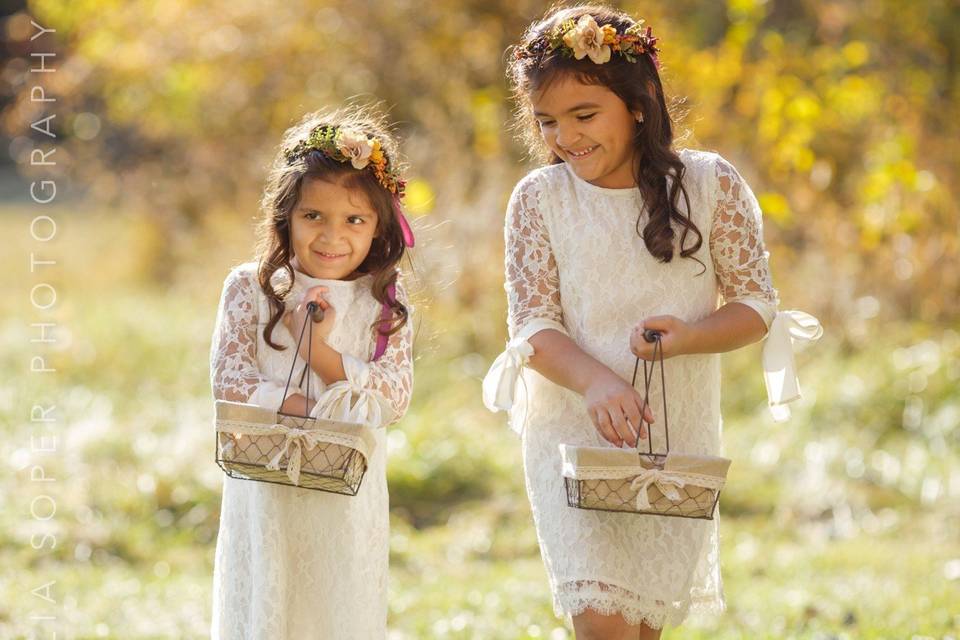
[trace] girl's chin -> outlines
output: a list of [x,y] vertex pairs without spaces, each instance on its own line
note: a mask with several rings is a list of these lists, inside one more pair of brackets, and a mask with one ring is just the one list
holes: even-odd
[[602,176],[602,172],[593,167],[585,166],[578,166],[577,162],[568,163],[575,174],[580,178],[586,181],[591,182],[601,177]]

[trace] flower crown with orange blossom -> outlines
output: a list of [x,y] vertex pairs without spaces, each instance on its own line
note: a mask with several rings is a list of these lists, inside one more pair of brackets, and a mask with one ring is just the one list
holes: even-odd
[[285,151],[285,156],[289,164],[296,162],[312,151],[317,151],[335,161],[343,163],[350,162],[353,168],[359,170],[369,169],[382,187],[392,194],[393,208],[402,231],[405,246],[414,247],[414,237],[409,224],[401,211],[400,202],[404,195],[406,183],[389,161],[378,139],[351,127],[340,127],[329,125],[319,125],[312,129],[305,140],[301,140],[291,149]]
[[643,55],[649,55],[655,66],[659,69],[658,49],[656,45],[658,38],[654,37],[650,27],[643,28],[644,20],[640,20],[620,33],[613,24],[598,25],[592,14],[582,15],[578,20],[569,19],[562,21],[549,32],[534,39],[525,47],[516,49],[516,58],[536,58],[553,51],[559,51],[561,55],[579,60],[588,57],[596,64],[603,64],[611,60],[612,54],[617,54],[633,64]]

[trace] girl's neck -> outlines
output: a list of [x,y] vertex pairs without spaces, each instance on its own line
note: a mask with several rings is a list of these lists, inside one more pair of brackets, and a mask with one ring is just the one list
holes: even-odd
[[[291,258],[290,263],[294,270],[308,277],[320,280],[331,280],[328,278],[320,278],[311,274],[302,268],[297,259],[296,256]],[[356,280],[366,275],[366,273],[356,271],[342,278],[334,279],[337,281],[351,281]]]

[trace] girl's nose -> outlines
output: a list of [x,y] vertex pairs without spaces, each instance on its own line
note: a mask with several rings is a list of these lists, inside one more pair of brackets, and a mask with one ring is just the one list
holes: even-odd
[[573,143],[575,143],[579,136],[575,131],[568,129],[558,128],[556,139],[556,144],[561,147],[566,148],[570,148]]
[[329,223],[323,225],[320,230],[319,233],[321,240],[328,242],[335,240],[341,235],[341,231],[338,225]]

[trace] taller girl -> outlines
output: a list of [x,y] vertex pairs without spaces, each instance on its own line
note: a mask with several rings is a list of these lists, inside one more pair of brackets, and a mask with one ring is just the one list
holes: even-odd
[[[663,416],[659,390],[647,408],[629,381],[636,356],[651,360],[653,348],[642,339],[644,329],[660,331],[666,367],[672,449],[693,454],[721,455],[720,353],[762,340],[777,314],[778,294],[771,284],[757,201],[737,170],[715,153],[673,149],[673,131],[658,71],[657,40],[647,26],[620,12],[597,5],[555,10],[531,26],[518,46],[509,72],[532,147],[545,150],[550,164],[531,172],[516,187],[509,202],[505,228],[510,343],[484,382],[485,403],[492,409],[511,409],[515,387],[525,395],[511,415],[513,429],[521,432],[527,489],[557,613],[571,614],[578,639],[658,638],[663,625],[679,625],[691,610],[721,611],[724,606],[718,555],[718,522],[569,509],[561,473],[560,443],[581,446],[635,446],[638,438],[650,437],[643,423]],[[523,385],[514,385],[518,370],[525,366]]]

